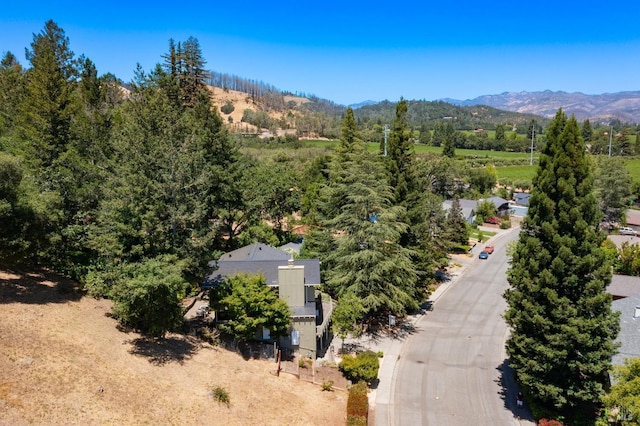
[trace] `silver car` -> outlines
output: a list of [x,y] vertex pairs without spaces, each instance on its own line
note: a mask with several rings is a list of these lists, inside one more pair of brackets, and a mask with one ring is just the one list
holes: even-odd
[[622,235],[631,235],[635,236],[637,235],[637,231],[629,227],[623,227],[619,229],[619,234]]

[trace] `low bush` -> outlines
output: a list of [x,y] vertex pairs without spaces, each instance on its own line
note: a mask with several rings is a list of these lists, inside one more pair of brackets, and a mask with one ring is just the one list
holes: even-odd
[[510,218],[506,217],[503,217],[501,220],[500,225],[500,229],[510,229],[511,227],[511,222]]
[[377,378],[379,367],[378,354],[371,351],[365,351],[355,356],[345,355],[342,360],[339,367],[347,379],[352,381],[352,383],[357,383],[363,381],[368,384],[372,383]]

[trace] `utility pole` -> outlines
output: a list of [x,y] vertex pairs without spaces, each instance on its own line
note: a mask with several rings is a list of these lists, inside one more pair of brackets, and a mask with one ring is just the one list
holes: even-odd
[[388,125],[385,124],[384,131],[384,155],[386,158],[387,154],[387,148],[388,136],[389,132]]
[[533,124],[532,127],[532,133],[531,144],[530,161],[530,165],[534,164],[533,163],[533,155],[534,147],[535,129],[535,124]]
[[611,157],[612,145],[612,135],[613,131],[612,128],[612,124],[610,127],[609,137],[610,135],[609,142],[608,156]]

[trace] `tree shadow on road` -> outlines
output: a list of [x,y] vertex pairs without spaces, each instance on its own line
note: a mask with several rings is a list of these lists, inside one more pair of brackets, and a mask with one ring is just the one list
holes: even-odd
[[173,362],[182,364],[189,359],[199,350],[200,346],[199,342],[192,338],[187,336],[183,337],[155,338],[142,337],[131,340],[125,343],[129,343],[133,346],[129,351],[131,354],[148,358],[149,362],[155,365],[162,365]]
[[532,425],[536,423],[525,401],[524,406],[520,408],[517,408],[516,397],[520,389],[516,382],[513,370],[509,365],[508,359],[505,359],[496,369],[500,372],[499,376],[496,381],[500,388],[500,395],[503,400],[505,408],[513,413],[514,417],[522,421],[530,421]]

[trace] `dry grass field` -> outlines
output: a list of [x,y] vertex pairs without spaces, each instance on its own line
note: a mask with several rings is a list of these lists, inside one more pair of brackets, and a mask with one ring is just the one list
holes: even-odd
[[[148,340],[136,333],[120,329],[116,321],[110,317],[111,302],[83,296],[72,282],[43,270],[27,272],[2,270],[0,274],[0,425],[144,425],[344,425],[347,394],[341,391],[322,391],[320,386],[301,381],[288,374],[275,375],[275,363],[267,361],[246,360],[237,354],[213,347],[191,338],[175,334],[158,341]],[[229,392],[230,406],[218,403],[211,390],[218,386]]]

